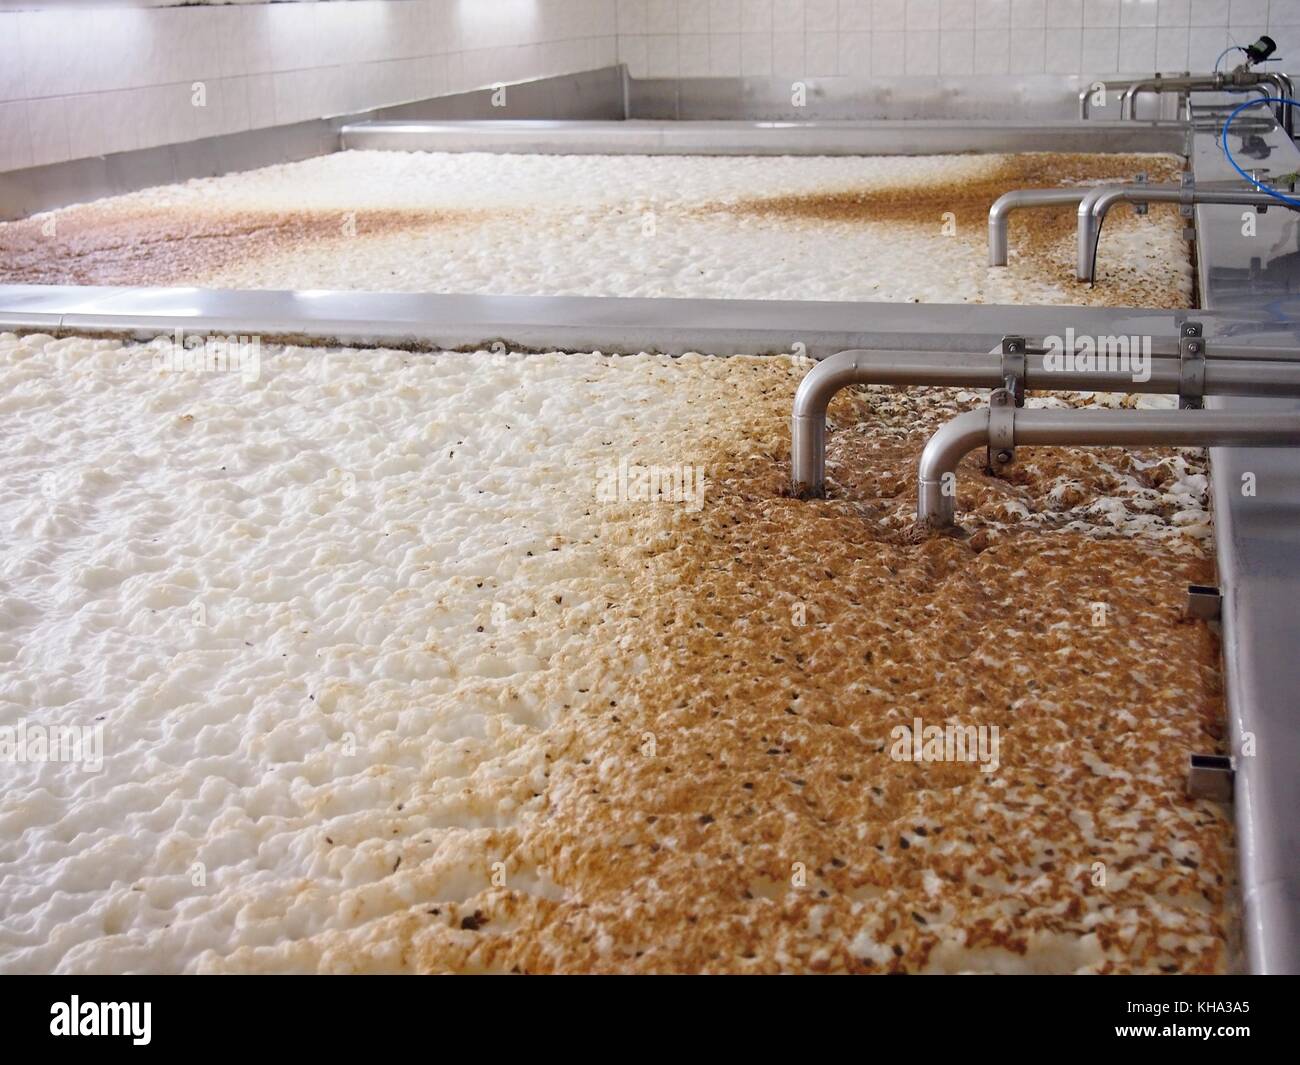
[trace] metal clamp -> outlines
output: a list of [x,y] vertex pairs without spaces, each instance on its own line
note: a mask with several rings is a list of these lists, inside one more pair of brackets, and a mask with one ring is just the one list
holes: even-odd
[[1205,361],[1202,322],[1184,322],[1180,332],[1180,370],[1179,409],[1200,409],[1203,405],[1205,386]]
[[1001,373],[1004,389],[1011,393],[1016,407],[1024,406],[1025,385],[1027,370],[1026,362],[1027,344],[1026,338],[1021,336],[1003,336],[1001,343]]
[[1006,388],[998,388],[990,394],[987,469],[996,473],[1015,462],[1015,435],[1014,431],[1016,406],[1013,392]]
[[[1149,210],[1149,204],[1144,202],[1134,202],[1133,207],[1136,215],[1147,215]],[[1145,172],[1140,172],[1134,176],[1134,184],[1139,185],[1144,185],[1148,184],[1148,174]]]
[[1189,797],[1229,803],[1233,798],[1235,778],[1235,768],[1230,757],[1221,755],[1201,754],[1192,754],[1189,758],[1187,781],[1187,792]]
[[1218,620],[1221,616],[1222,606],[1222,594],[1218,587],[1192,584],[1188,586],[1185,612],[1188,617],[1208,621]]
[[[1271,168],[1252,167],[1249,171],[1250,178],[1260,187],[1273,184],[1272,180],[1267,176],[1271,173]],[[1268,212],[1268,203],[1261,203],[1253,207],[1254,212],[1261,215]]]
[[1195,188],[1195,178],[1193,172],[1185,169],[1180,176],[1180,189],[1179,214],[1185,220],[1182,233],[1184,241],[1193,242],[1195,238],[1193,196]]

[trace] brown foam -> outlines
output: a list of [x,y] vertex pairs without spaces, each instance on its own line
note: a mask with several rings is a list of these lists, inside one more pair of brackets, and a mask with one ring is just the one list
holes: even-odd
[[[554,220],[544,208],[510,211],[461,209],[279,210],[218,209],[200,204],[142,203],[139,195],[68,208],[39,218],[0,225],[0,283],[120,285],[222,285],[222,278],[243,265],[289,263],[308,249],[346,258],[350,244],[373,249],[370,239],[394,234],[451,229],[472,240],[478,226],[517,213],[521,224],[553,226]],[[995,157],[980,164],[977,177],[962,183],[915,182],[744,200],[683,208],[686,217],[721,213],[771,226],[881,226],[884,241],[891,227],[937,228],[945,211],[957,215],[955,240],[974,263],[985,261],[987,211],[993,200],[1009,189],[1043,187],[1102,179],[1127,180],[1144,170],[1153,182],[1173,179],[1178,162],[1170,156],[1028,153]],[[1074,282],[1074,213],[1069,207],[1016,211],[1010,225],[1011,260],[1005,278],[1051,279],[1070,304],[1186,307],[1186,261],[1132,264],[1106,251],[1110,237],[1142,227],[1181,227],[1176,207],[1152,204],[1150,214],[1142,219],[1121,208],[1108,217],[1102,238],[1098,286],[1091,287]]]
[[[758,196],[723,204],[708,205],[699,209],[793,220],[923,223],[936,226],[943,211],[954,211],[985,217],[994,200],[1012,189],[1057,187],[1093,181],[1131,182],[1136,174],[1145,171],[1152,182],[1175,181],[1179,168],[1174,157],[1126,154],[1110,155],[1070,153],[1026,153],[998,156],[998,163],[971,180],[841,189],[770,197]],[[1066,207],[1062,212],[1046,211],[1041,213],[1059,223],[1062,214],[1072,223],[1074,214]]]
[[[993,480],[971,459],[962,469],[963,536],[920,536],[906,519],[914,503],[914,462],[927,430],[961,407],[952,393],[843,393],[832,407],[832,499],[802,503],[786,496],[785,424],[799,372],[774,361],[734,359],[706,385],[733,415],[667,453],[706,456],[709,500],[698,514],[667,506],[610,505],[602,537],[632,590],[606,611],[593,652],[613,680],[540,737],[549,770],[543,793],[521,798],[519,825],[483,837],[484,864],[500,856],[507,882],[449,904],[431,883],[427,900],[357,929],[301,945],[300,965],[361,970],[571,972],[860,972],[989,969],[1017,962],[1035,971],[1220,971],[1230,964],[1232,827],[1222,807],[1186,798],[1182,776],[1189,752],[1224,749],[1217,644],[1207,628],[1180,616],[1183,585],[1210,578],[1210,562],[1196,547],[1106,535],[1008,528],[998,508],[1007,497],[1049,512],[1048,486],[1066,468],[1087,497],[1121,490],[1114,477],[1160,458],[1156,453],[1026,451],[1014,480]],[[890,729],[917,716],[930,723],[999,725],[1003,767],[990,777],[968,763],[907,763],[890,759]],[[1108,604],[1108,625],[1091,625],[1093,603]],[[518,886],[543,872],[553,891]],[[805,604],[806,625],[792,623],[793,604]]]
[[[1180,168],[1175,157],[1126,154],[1030,153],[1001,156],[999,164],[971,181],[854,188],[769,197],[759,196],[696,208],[699,213],[724,213],[778,224],[913,226],[936,232],[945,213],[952,212],[958,225],[952,238],[969,246],[971,255],[981,259],[987,254],[987,213],[996,199],[1010,190],[1056,187],[1108,180],[1127,183],[1144,171],[1151,183],[1175,182]],[[1008,233],[1011,254],[1009,268],[1012,272],[1050,277],[1069,289],[1071,303],[1082,305],[1118,305],[1179,308],[1187,305],[1174,263],[1154,274],[1105,256],[1103,242],[1096,287],[1075,281],[1076,213],[1072,206],[1017,210],[1012,213]],[[1102,236],[1138,226],[1182,227],[1177,206],[1153,204],[1144,218],[1122,209],[1110,212]]]
[[171,206],[141,207],[107,202],[67,208],[53,215],[0,225],[0,283],[157,286],[202,283],[206,276],[240,259],[256,259],[308,247],[337,246],[342,251],[351,240],[402,231],[468,226],[480,219],[480,212],[461,210],[374,209],[351,211],[329,210],[234,210]]

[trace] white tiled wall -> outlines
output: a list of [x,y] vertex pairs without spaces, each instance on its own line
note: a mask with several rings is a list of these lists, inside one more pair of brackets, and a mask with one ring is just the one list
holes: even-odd
[[1084,75],[1208,69],[1228,44],[1248,44],[1266,31],[1279,42],[1279,56],[1300,58],[1300,0],[616,0],[619,56],[638,77],[753,76],[784,77],[1057,73]]
[[[0,11],[0,171],[345,113],[505,82],[608,66],[616,61],[615,0],[375,0],[170,7],[132,5],[97,7],[27,0],[24,11]],[[196,82],[202,82],[206,105],[195,106]]]
[[[357,111],[503,82],[601,67],[621,59],[639,77],[750,75],[788,77],[1053,73],[1093,75],[1209,68],[1228,43],[1248,43],[1265,30],[1278,39],[1280,55],[1300,57],[1300,0],[353,0],[165,6],[179,0],[121,0],[122,6],[88,6],[68,0],[0,0],[0,171]],[[194,106],[196,81],[204,83],[205,107]]]

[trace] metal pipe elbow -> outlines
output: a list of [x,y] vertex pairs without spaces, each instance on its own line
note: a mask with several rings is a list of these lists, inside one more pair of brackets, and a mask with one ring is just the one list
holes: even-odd
[[1077,210],[1076,279],[1080,281],[1091,281],[1093,274],[1098,221],[1094,214],[1094,208],[1109,187],[1101,186],[1087,193],[1080,201]]
[[996,199],[989,209],[989,218],[990,224],[1000,220],[1005,220],[1013,209],[1022,205],[1024,198],[1024,190],[1009,190]]
[[793,405],[793,417],[820,417],[824,419],[831,400],[840,389],[855,383],[860,363],[859,356],[867,353],[850,348],[822,360],[804,376],[796,392]]
[[960,415],[946,423],[930,438],[921,455],[918,466],[918,500],[917,519],[920,524],[934,528],[946,528],[955,525],[956,489],[956,468],[964,456],[989,440],[989,408],[980,408]]
[[796,392],[791,421],[791,482],[793,494],[800,498],[819,497],[824,494],[827,412],[831,399],[842,389],[855,384],[916,384],[937,386],[996,387],[1000,380],[998,362],[986,353],[934,352],[849,349],[823,360],[806,375]]
[[[1286,74],[1278,71],[1259,72],[1258,79],[1266,89],[1264,97],[1275,97],[1281,99],[1293,99],[1293,88],[1291,80]],[[1275,106],[1275,114],[1284,131],[1290,135],[1293,128],[1293,120],[1292,109],[1286,104],[1280,103]],[[1266,90],[1271,87],[1271,92]]]
[[1116,203],[1152,195],[1149,188],[1110,185],[1098,187],[1087,194],[1080,202],[1077,211],[1077,248],[1076,279],[1080,281],[1092,281],[1095,273],[1097,241],[1102,219]]
[[1130,119],[1134,118],[1135,101],[1136,95],[1146,87],[1147,82],[1134,82],[1122,94],[1120,102],[1120,120]]
[[1087,189],[1063,187],[1011,190],[999,197],[990,208],[988,225],[989,235],[989,252],[988,263],[990,267],[1004,267],[1008,264],[1009,248],[1009,222],[1012,211],[1023,208],[1062,206],[1077,203],[1085,194]]
[[1012,190],[999,197],[990,207],[988,219],[989,239],[988,266],[993,267],[1003,267],[1007,265],[1009,252],[1008,241],[1009,216],[1012,210],[1022,205],[1024,199],[1020,190]]
[[[1130,200],[1140,199],[1144,196],[1151,196],[1153,188],[1137,188],[1129,186],[1102,186],[1084,199],[1091,202],[1089,206],[1089,214],[1095,220],[1100,221],[1116,204]],[[1079,213],[1083,213],[1085,202],[1081,202]]]
[[796,392],[791,419],[791,485],[793,494],[798,498],[818,497],[824,493],[826,416],[830,401],[838,391],[856,382],[859,366],[859,351],[845,350],[821,361],[803,378]]

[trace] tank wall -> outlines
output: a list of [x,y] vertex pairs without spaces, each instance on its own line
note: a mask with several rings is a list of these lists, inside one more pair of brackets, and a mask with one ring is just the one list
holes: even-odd
[[610,66],[616,61],[616,5],[608,0],[387,0],[167,5],[121,2],[102,7],[56,0],[25,0],[0,4],[0,173],[348,114],[504,83]]
[[747,77],[756,78],[893,77],[1140,74],[1157,70],[1209,69],[1229,44],[1248,44],[1265,31],[1276,37],[1282,57],[1300,36],[1300,3],[1292,0],[890,0],[617,0],[619,56],[635,78]]

